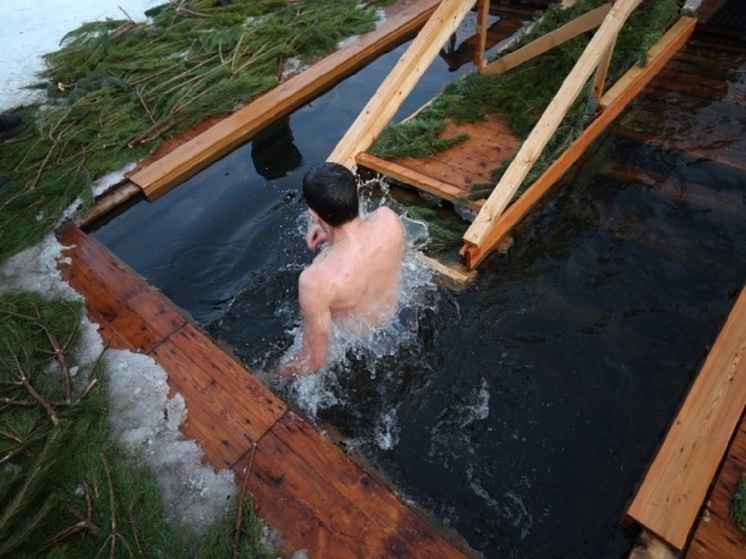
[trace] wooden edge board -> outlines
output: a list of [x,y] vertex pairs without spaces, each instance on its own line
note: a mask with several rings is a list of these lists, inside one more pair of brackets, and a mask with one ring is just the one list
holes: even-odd
[[692,528],[746,405],[746,286],[740,294],[680,409],[669,429],[626,514],[627,521],[633,521],[653,533],[678,551],[684,549]]
[[288,113],[316,95],[371,58],[386,50],[423,25],[440,3],[436,0],[421,0],[383,23],[375,30],[360,37],[355,41],[322,59],[311,67],[289,79],[258,97],[243,108],[222,120],[203,133],[175,149],[157,161],[129,176],[131,181],[141,187],[149,200],[155,199],[226,154],[278,118]]
[[502,213],[479,245],[473,243],[466,239],[461,252],[468,270],[476,268],[499,242],[504,239],[521,220],[529,213],[548,191],[582,155],[587,147],[600,136],[629,103],[686,42],[697,24],[696,18],[681,17],[654,47],[650,48],[648,64],[644,68],[632,67],[617,83],[624,81],[625,89],[612,86],[602,98],[602,111],[571,146],[551,164],[537,180],[513,203]]
[[426,192],[473,210],[478,211],[481,205],[479,201],[466,200],[463,196],[463,191],[452,185],[425,175],[395,162],[384,160],[364,152],[359,152],[356,157],[356,163],[358,167],[380,173],[395,180],[418,188]]
[[421,253],[417,252],[417,258],[421,261],[429,266],[438,276],[440,283],[452,289],[462,289],[476,278],[476,271],[467,269],[460,263],[446,263]]
[[124,180],[111,188],[96,199],[86,213],[76,216],[73,221],[77,226],[84,227],[102,217],[110,211],[133,198],[142,192],[141,188],[137,185],[128,180]]

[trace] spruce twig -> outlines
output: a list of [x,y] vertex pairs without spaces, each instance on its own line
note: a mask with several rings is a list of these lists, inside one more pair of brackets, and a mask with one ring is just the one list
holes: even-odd
[[86,505],[86,515],[73,525],[60,531],[51,538],[45,542],[41,549],[45,551],[67,540],[82,531],[86,531],[94,533],[98,533],[99,527],[93,521],[93,507],[89,491],[86,484],[82,484]]
[[238,497],[236,517],[234,528],[234,532],[232,552],[232,559],[238,559],[239,557],[241,536],[243,535],[243,517],[244,501],[248,491],[248,487],[256,451],[256,445],[252,440],[252,445],[250,459],[245,471],[245,475],[241,490]]
[[[59,419],[55,411],[52,407],[50,403],[39,394],[31,383],[20,362],[17,355],[10,346],[9,342],[5,339],[5,344],[8,351],[14,362],[8,368],[11,373],[17,380],[16,384],[23,387],[36,402],[44,408],[53,423],[56,427],[59,423]],[[4,364],[7,366],[7,362],[3,359]]]
[[118,531],[116,513],[116,501],[115,494],[108,462],[103,452],[98,454],[102,463],[109,496],[110,512],[110,533],[100,549],[96,556],[109,544],[110,556],[113,559],[116,555],[116,546],[117,540],[121,540],[127,549],[132,553],[132,551],[128,543]]

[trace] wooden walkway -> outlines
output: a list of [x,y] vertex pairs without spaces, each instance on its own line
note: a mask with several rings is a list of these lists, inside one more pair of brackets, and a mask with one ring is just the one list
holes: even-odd
[[88,314],[109,347],[147,354],[166,370],[171,390],[184,396],[188,412],[182,433],[202,445],[206,460],[217,469],[231,468],[237,475],[238,485],[253,495],[258,515],[284,536],[283,555],[299,550],[306,550],[311,558],[358,558],[362,557],[411,558],[458,558],[471,553],[464,544],[447,541],[433,526],[394,497],[383,484],[350,460],[344,453],[289,410],[285,404],[191,324],[166,298],[139,278],[108,251],[68,221],[58,230],[58,238],[65,248],[61,274],[87,301]]

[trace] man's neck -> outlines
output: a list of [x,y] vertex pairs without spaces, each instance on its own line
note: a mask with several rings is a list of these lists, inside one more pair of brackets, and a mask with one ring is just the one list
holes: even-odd
[[330,227],[327,233],[329,241],[329,246],[332,246],[345,240],[356,234],[362,221],[361,217],[357,217],[352,220],[338,227]]

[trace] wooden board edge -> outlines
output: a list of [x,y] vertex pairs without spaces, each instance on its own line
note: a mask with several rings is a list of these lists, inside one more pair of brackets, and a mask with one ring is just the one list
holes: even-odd
[[[727,437],[722,436],[717,440],[713,437],[707,438],[711,446],[709,455],[718,458],[708,467],[705,478],[695,494],[686,493],[686,502],[691,501],[696,505],[690,510],[685,523],[687,530],[669,528],[659,522],[653,522],[645,511],[647,502],[656,489],[656,474],[665,473],[667,477],[676,473],[671,471],[670,461],[665,458],[668,454],[677,457],[685,452],[687,446],[679,442],[678,434],[684,437],[682,425],[688,424],[687,420],[690,413],[699,411],[709,417],[713,413],[710,407],[698,411],[695,396],[701,393],[700,387],[711,381],[711,376],[730,371],[734,378],[741,369],[741,384],[746,380],[746,316],[746,285],[741,291],[687,395],[636,491],[625,513],[623,521],[628,524],[636,524],[648,530],[677,550],[683,550],[695,526],[696,516],[699,512],[718,469],[726,454],[731,440],[738,427],[746,405],[746,398],[731,407],[739,413],[732,412],[733,417],[718,417],[718,421],[731,420],[732,426],[727,431]],[[683,514],[681,510],[669,511],[669,517],[674,514],[679,521]],[[717,360],[725,355],[725,366]],[[675,441],[672,435],[675,428],[677,437]],[[713,369],[710,375],[702,373]],[[723,395],[718,391],[717,400]]]
[[355,158],[358,169],[364,169],[378,173],[402,183],[415,187],[425,192],[459,205],[478,211],[481,205],[478,201],[465,200],[462,196],[462,191],[457,187],[430,177],[392,161],[384,160],[364,152],[359,152]]
[[448,263],[418,252],[416,255],[417,259],[429,266],[437,275],[438,283],[453,290],[459,290],[468,286],[476,277],[476,271],[467,269],[463,264],[457,263]]

